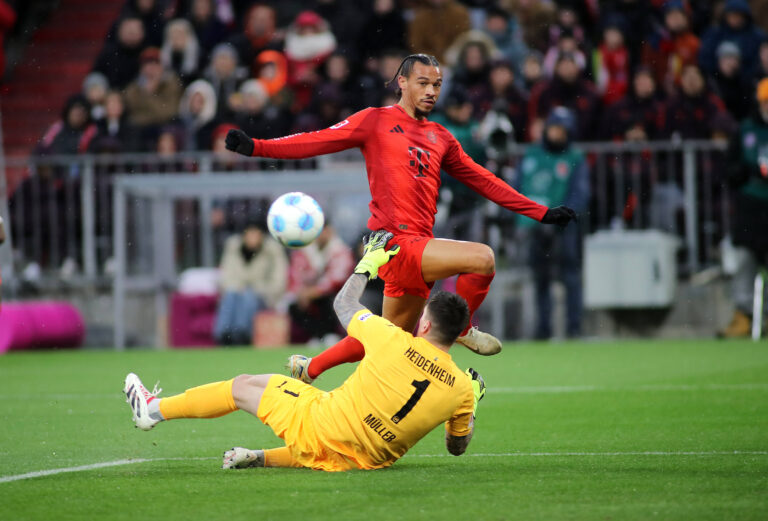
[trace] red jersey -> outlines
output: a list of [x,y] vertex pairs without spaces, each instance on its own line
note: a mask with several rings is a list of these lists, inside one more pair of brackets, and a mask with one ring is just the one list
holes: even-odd
[[420,120],[410,117],[400,105],[386,107],[365,109],[326,129],[269,140],[254,140],[254,156],[289,159],[297,159],[332,153],[355,147],[360,148],[364,156],[372,200],[369,206],[371,215],[367,225],[370,230],[384,229],[393,233],[432,237],[437,203],[441,169],[485,197],[505,208],[540,221],[548,209],[518,193],[505,182],[474,162],[464,151],[456,139],[441,125],[424,119]]

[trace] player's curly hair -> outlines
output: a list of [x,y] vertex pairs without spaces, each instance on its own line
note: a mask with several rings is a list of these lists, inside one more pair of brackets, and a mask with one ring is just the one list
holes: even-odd
[[444,291],[436,291],[429,299],[426,305],[430,319],[433,325],[433,333],[437,341],[444,345],[452,345],[467,325],[469,320],[469,310],[466,301],[460,296],[456,294]]
[[[409,77],[413,69],[415,63],[419,62],[425,65],[430,65],[435,67],[439,67],[439,62],[434,56],[421,53],[419,54],[412,54],[405,57],[400,64],[392,79],[391,79],[385,83],[385,88],[394,83],[397,84],[397,78],[401,75],[407,78]],[[402,91],[398,86],[395,91],[397,96],[402,96]]]

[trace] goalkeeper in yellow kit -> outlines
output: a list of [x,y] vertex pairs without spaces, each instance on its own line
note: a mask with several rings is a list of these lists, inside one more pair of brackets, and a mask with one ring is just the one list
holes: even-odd
[[240,409],[255,415],[285,441],[285,447],[265,450],[252,450],[239,447],[225,452],[223,468],[268,467],[306,467],[329,471],[384,468],[390,466],[437,425],[445,422],[447,450],[457,456],[464,452],[472,436],[477,402],[484,396],[485,386],[481,377],[470,368],[465,374],[453,362],[448,350],[467,324],[469,314],[466,302],[455,294],[440,291],[429,299],[414,336],[364,308],[359,301],[368,280],[376,277],[379,269],[400,247],[385,250],[392,233],[380,231],[372,234],[365,246],[365,255],[334,301],[334,309],[348,333],[365,345],[365,356],[355,371],[339,388],[326,392],[295,379],[278,374],[242,375],[230,380],[199,386],[175,396],[160,398],[157,391],[149,392],[133,372],[126,377],[124,390],[137,427],[147,431],[161,421],[183,418],[215,418]]

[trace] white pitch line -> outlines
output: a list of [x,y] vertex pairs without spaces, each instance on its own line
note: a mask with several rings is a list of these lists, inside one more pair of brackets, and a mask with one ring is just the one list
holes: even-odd
[[211,457],[198,457],[196,458],[146,458],[124,459],[79,466],[37,471],[16,475],[0,476],[0,483],[2,483],[66,473],[86,471],[103,468],[159,461],[176,461],[197,460],[218,459]]
[[[554,452],[500,453],[470,453],[463,457],[610,457],[633,456],[768,456],[768,451],[633,451],[625,452]],[[159,461],[182,461],[219,459],[215,457],[198,457],[192,458],[171,457],[167,458],[147,458],[125,459],[79,466],[37,471],[16,475],[0,476],[0,483],[10,482],[66,473],[86,471],[103,468]],[[454,456],[446,453],[442,454],[420,454],[406,455],[405,458],[454,458]]]
[[747,383],[743,384],[705,384],[701,385],[689,384],[654,384],[630,386],[531,386],[505,387],[496,387],[490,386],[486,389],[488,393],[513,394],[559,394],[593,392],[654,392],[677,391],[758,391],[768,390],[768,383]]

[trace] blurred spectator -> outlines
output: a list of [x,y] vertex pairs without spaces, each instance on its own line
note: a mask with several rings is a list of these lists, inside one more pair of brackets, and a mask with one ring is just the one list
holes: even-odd
[[235,124],[250,136],[257,139],[270,139],[289,135],[292,119],[290,114],[278,107],[270,103],[269,97],[261,82],[251,79],[243,83],[240,89],[235,117]]
[[741,52],[742,63],[744,66],[742,72],[746,78],[752,78],[759,62],[758,53],[761,43],[766,40],[766,33],[754,26],[749,5],[746,0],[726,0],[722,13],[720,22],[706,31],[702,38],[700,54],[700,65],[707,74],[714,74],[717,69],[717,50],[722,42],[727,41],[735,43]]
[[639,67],[635,72],[629,92],[608,110],[604,112],[601,128],[601,138],[614,141],[645,141],[659,138],[661,130],[660,125],[664,107],[662,99],[657,90],[655,80],[649,68]]
[[[163,31],[165,22],[159,4],[159,0],[127,0],[120,18],[136,18],[140,19],[143,25],[146,37],[146,41],[149,46],[158,47],[162,46],[163,36]],[[114,28],[108,36],[108,39],[114,39]]]
[[362,22],[370,11],[369,2],[359,2],[359,0],[316,0],[314,10],[318,15],[328,22],[338,44],[338,51],[354,60],[359,57],[359,50],[357,46],[363,26]]
[[331,344],[336,342],[341,332],[333,310],[333,298],[345,282],[354,265],[353,251],[341,240],[330,223],[326,222],[325,227],[316,240],[304,248],[293,250],[290,257],[288,296],[292,302],[288,308],[292,320],[291,335],[291,343],[302,343],[315,339]]
[[[161,173],[177,173],[184,172],[185,168],[185,163],[176,155],[184,148],[183,129],[173,124],[161,127],[158,132],[156,141],[152,151],[156,153],[157,157],[160,161],[156,164],[152,166],[152,170]],[[177,207],[177,217],[182,226],[187,226],[190,221],[194,218],[194,208],[190,201],[180,201]]]
[[228,34],[228,30],[224,24],[217,18],[214,12],[214,0],[192,0],[188,18],[192,25],[197,37],[201,50],[203,61],[207,61],[210,54],[215,45],[225,40]]
[[478,121],[472,117],[474,108],[465,90],[459,85],[455,85],[445,98],[443,104],[443,110],[434,115],[431,120],[444,126],[459,142],[466,153],[476,162],[483,164],[485,159],[484,145],[477,140]]
[[360,57],[364,60],[370,57],[379,57],[387,48],[405,48],[406,24],[400,9],[396,6],[396,0],[374,0],[373,11],[361,31],[358,44]]
[[709,90],[700,69],[695,65],[690,65],[683,68],[679,93],[667,101],[663,120],[665,125],[665,135],[674,139],[709,139],[712,131],[711,123],[717,115],[725,112],[725,108],[721,100]]
[[201,62],[199,45],[191,24],[186,19],[175,19],[167,24],[165,31],[165,37],[161,51],[161,62],[166,70],[173,71],[184,84],[188,84],[198,76]]
[[262,51],[267,49],[276,50],[282,50],[283,32],[278,29],[275,9],[268,5],[257,3],[249,8],[244,19],[243,32],[233,35],[229,40],[237,49],[240,62],[250,69],[256,56]]
[[570,35],[574,40],[576,47],[582,48],[588,43],[585,36],[585,32],[580,23],[579,17],[573,5],[569,2],[560,2],[556,14],[556,22],[548,26],[549,34],[549,47],[556,46],[564,34]]
[[288,63],[283,53],[277,51],[268,50],[260,52],[255,61],[256,78],[266,90],[267,93],[274,103],[283,107],[290,106],[291,92],[287,89],[288,67]]
[[661,87],[669,94],[674,93],[680,81],[682,68],[688,65],[697,64],[700,45],[700,39],[691,31],[688,15],[683,0],[668,0],[664,6],[664,27],[658,32],[652,35],[649,41],[643,48],[643,63],[651,67],[654,73],[657,83]]
[[526,44],[529,48],[534,49],[542,53],[546,52],[550,45],[550,36],[549,29],[556,20],[556,13],[555,4],[550,2],[543,2],[536,0],[502,0],[498,3],[509,12],[515,13],[522,30],[523,37]]
[[518,23],[516,18],[505,10],[497,7],[489,7],[486,13],[486,17],[484,31],[493,41],[495,46],[501,53],[504,58],[512,65],[514,73],[516,77],[521,77],[522,71],[521,64],[528,53],[528,50],[523,40],[522,30]]
[[97,132],[90,146],[90,151],[97,153],[110,153],[133,152],[139,150],[139,134],[137,130],[129,121],[126,113],[122,94],[117,91],[109,91],[105,97],[104,110],[104,117],[96,122]]
[[[498,52],[493,45],[492,41],[483,33],[479,31],[470,31],[459,38],[460,42],[466,39],[459,49],[459,53],[453,76],[451,81],[454,86],[462,88],[465,92],[473,106],[473,113],[477,118],[482,112],[481,107],[489,105],[492,95],[488,83],[491,60]],[[449,57],[450,50],[445,54]]]
[[627,90],[629,81],[629,54],[624,44],[622,23],[620,17],[612,17],[607,19],[604,25],[602,41],[593,54],[593,76],[597,88],[602,97],[603,105],[611,105],[623,97]]
[[560,55],[567,53],[572,55],[578,67],[580,72],[586,71],[587,59],[585,54],[580,48],[577,40],[572,30],[568,29],[560,32],[558,39],[548,50],[545,56],[542,64],[544,74],[548,77],[554,76],[556,66]]
[[550,81],[543,83],[531,93],[529,104],[529,130],[532,140],[540,139],[541,129],[544,117],[556,107],[563,106],[572,110],[578,123],[570,138],[577,141],[584,141],[594,138],[594,123],[599,114],[599,101],[592,83],[581,77],[581,73],[575,57],[569,53],[563,53],[558,59],[554,76]]
[[217,343],[225,345],[234,344],[251,344],[253,336],[253,318],[259,311],[274,306],[283,295],[287,276],[287,260],[283,247],[268,235],[261,224],[249,223],[241,234],[230,237],[226,243],[220,266],[220,285],[222,293],[216,317],[213,334]]
[[756,70],[754,78],[759,81],[761,79],[768,77],[768,40],[761,43],[759,50],[759,61]]
[[524,141],[527,135],[527,114],[528,98],[526,94],[519,90],[515,84],[513,68],[507,60],[497,60],[492,64],[489,75],[489,84],[491,95],[489,103],[481,106],[481,114],[484,115],[495,106],[503,108],[513,126],[515,140],[519,142]]
[[734,244],[746,248],[746,258],[733,278],[732,295],[736,308],[732,321],[721,334],[726,337],[746,337],[750,335],[752,320],[762,320],[763,317],[752,317],[753,289],[753,282],[758,269],[768,264],[768,236],[765,232],[768,228],[768,79],[763,79],[758,84],[756,91],[758,110],[754,116],[743,121],[738,132],[732,136],[728,153],[728,171],[729,179],[734,190],[734,214],[732,232]]
[[457,37],[470,29],[469,13],[465,7],[454,0],[427,0],[425,3],[415,8],[413,16],[408,25],[408,40],[411,52],[434,55],[441,63],[444,59],[444,53]]
[[216,123],[215,119],[217,106],[216,95],[212,86],[206,80],[196,80],[187,87],[181,100],[179,111],[179,118],[185,133],[185,149],[190,150],[210,150],[212,133]]
[[[482,236],[483,214],[477,211],[478,207],[485,201],[482,197],[462,183],[450,176],[441,174],[442,182],[440,196],[442,202],[448,204],[448,212],[445,235],[450,238],[461,238]],[[477,163],[484,164],[486,159],[484,145],[478,139],[478,121],[472,117],[474,108],[467,94],[461,86],[456,85],[446,97],[443,103],[443,111],[434,115],[431,120],[444,126],[457,140],[468,155]]]
[[298,112],[306,108],[311,100],[313,89],[320,81],[319,70],[326,59],[336,48],[336,41],[328,23],[313,11],[302,11],[287,30],[285,41],[285,54],[288,60],[289,71],[288,82],[295,94],[294,111]]
[[87,100],[80,93],[69,97],[63,109],[61,118],[48,128],[37,147],[37,152],[44,155],[63,154],[74,154],[85,153],[88,149],[90,143],[96,133],[96,127],[91,121],[90,113],[91,109]]
[[643,45],[652,31],[652,11],[654,2],[658,5],[658,1],[650,2],[646,0],[604,0],[599,7],[604,18],[616,17],[620,18],[623,30],[624,42],[629,54],[630,70],[641,63]]
[[0,81],[1,83],[4,76],[6,64],[4,42],[6,34],[13,28],[16,22],[16,13],[11,5],[5,0],[0,0]]
[[111,87],[121,89],[127,86],[137,75],[139,71],[139,58],[145,46],[145,33],[142,21],[134,16],[118,21],[115,41],[108,41],[97,58],[93,70],[103,73],[108,79]]
[[748,116],[753,106],[753,89],[750,77],[749,81],[742,73],[741,55],[738,46],[731,42],[725,41],[717,48],[717,69],[713,76],[714,90],[732,116],[738,120],[743,119]]
[[543,62],[543,57],[539,51],[533,50],[528,53],[523,61],[522,70],[522,74],[523,86],[526,92],[531,93],[535,89],[537,85],[545,81],[542,62]]
[[[384,97],[388,94],[394,94],[395,85],[386,83],[392,79],[406,54],[405,51],[394,49],[386,49],[378,59],[369,58],[365,64],[365,70],[358,76],[357,81],[359,82],[361,93],[361,104],[363,107],[374,106],[388,106],[389,104],[384,102]],[[443,88],[447,87],[445,84]]]
[[160,52],[157,48],[149,47],[141,55],[141,65],[139,77],[128,86],[125,92],[125,99],[131,123],[137,127],[146,129],[169,123],[178,113],[179,103],[182,93],[182,87],[178,78],[173,72],[165,70],[160,60]]
[[102,74],[98,72],[92,72],[86,76],[83,82],[82,89],[82,93],[89,103],[91,107],[91,119],[96,123],[104,117],[105,109],[105,101],[109,85],[107,78]]
[[316,89],[311,106],[316,107],[325,98],[334,98],[339,100],[341,116],[336,122],[353,113],[366,107],[361,104],[360,90],[353,77],[349,60],[345,55],[334,53],[325,62],[323,68],[323,79]]
[[[589,176],[586,160],[582,153],[571,146],[571,137],[574,124],[572,113],[563,107],[556,107],[547,118],[541,143],[532,145],[527,149],[520,166],[519,189],[532,199],[547,206],[566,205],[581,214],[586,210],[590,195]],[[543,339],[552,337],[551,316],[552,312],[551,285],[555,269],[566,288],[566,335],[571,338],[581,334],[582,303],[581,266],[581,239],[578,226],[574,223],[564,229],[544,226],[529,218],[518,216],[521,230],[530,242],[530,264],[534,274],[537,316],[536,338]]]
[[216,95],[217,103],[217,117],[221,119],[228,119],[234,115],[229,104],[230,97],[235,94],[247,76],[246,71],[238,66],[238,54],[235,48],[229,43],[222,43],[213,48],[210,65],[203,76],[212,86]]

